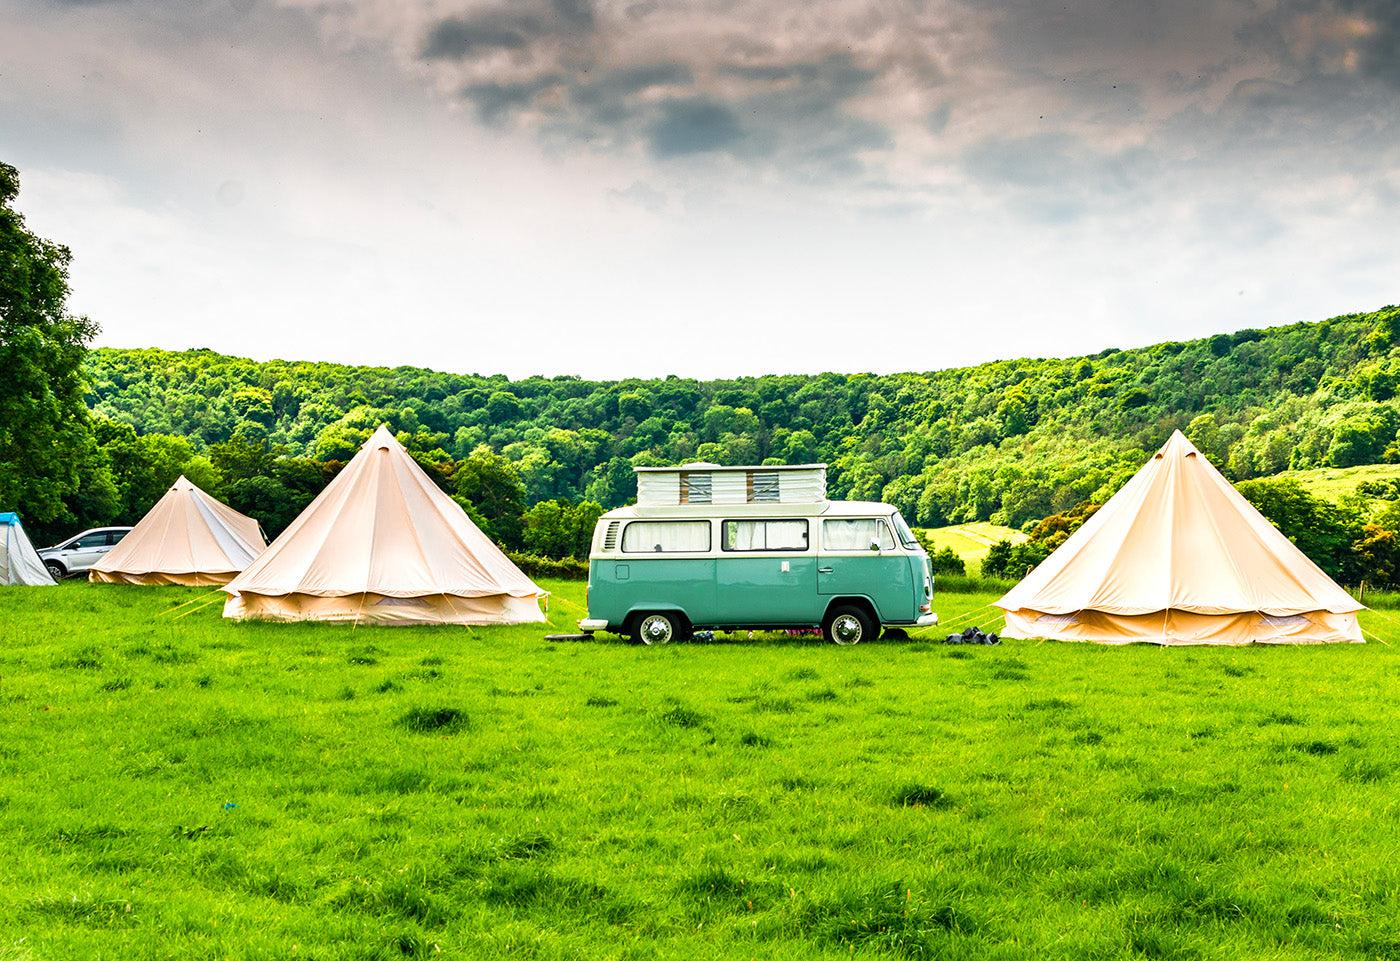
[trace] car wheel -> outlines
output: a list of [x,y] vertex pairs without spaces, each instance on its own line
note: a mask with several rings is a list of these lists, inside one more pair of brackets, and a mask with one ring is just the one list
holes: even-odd
[[62,564],[52,560],[47,560],[44,564],[55,581],[61,580],[67,573]]
[[633,639],[645,645],[666,644],[680,637],[683,628],[683,621],[677,614],[670,612],[654,612],[639,616],[633,632]]
[[876,628],[870,616],[861,608],[854,606],[841,606],[832,609],[823,623],[823,633],[828,640],[839,645],[846,645],[858,643],[862,640],[874,636]]

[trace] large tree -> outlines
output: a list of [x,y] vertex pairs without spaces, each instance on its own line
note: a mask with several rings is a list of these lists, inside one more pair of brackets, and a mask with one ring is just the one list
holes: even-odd
[[14,167],[0,162],[0,509],[20,511],[30,525],[41,528],[70,514],[63,497],[77,492],[81,468],[91,457],[92,446],[80,370],[86,347],[99,328],[91,321],[68,312],[70,250],[33,234],[12,204],[19,191],[19,175]]

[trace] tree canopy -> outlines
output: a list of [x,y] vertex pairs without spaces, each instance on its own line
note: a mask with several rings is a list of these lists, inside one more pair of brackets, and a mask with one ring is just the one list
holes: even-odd
[[19,191],[19,173],[14,167],[0,162],[0,505],[20,512],[33,529],[42,530],[47,524],[74,516],[73,506],[98,512],[110,508],[110,486],[100,484],[82,491],[83,496],[66,505],[64,498],[79,494],[83,477],[97,469],[100,460],[88,423],[82,377],[82,365],[87,344],[98,332],[95,323],[68,312],[70,250],[33,234],[13,205]]

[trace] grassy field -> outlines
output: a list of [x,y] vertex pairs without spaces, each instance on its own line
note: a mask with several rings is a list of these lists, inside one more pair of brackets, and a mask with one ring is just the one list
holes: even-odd
[[[1380,464],[1343,468],[1323,468],[1301,471],[1286,471],[1276,477],[1280,479],[1294,479],[1312,494],[1335,503],[1339,502],[1342,495],[1356,493],[1357,484],[1370,480],[1400,480],[1400,465],[1388,464]],[[1371,496],[1367,501],[1374,507],[1383,506],[1385,502]]]
[[[617,641],[547,642],[545,632],[573,629],[583,585],[554,582],[550,627],[389,629],[225,623],[217,605],[162,614],[201,591],[82,584],[0,590],[0,959],[293,958],[961,958],[1357,958],[1400,958],[1400,655],[1388,644],[1230,649],[1121,648],[1013,641],[999,647],[960,647],[916,639],[839,647],[779,635],[645,649]],[[999,626],[983,609],[992,595],[941,594],[937,606],[947,626]],[[1400,626],[1366,613],[1365,627],[1395,644]]]
[[938,548],[949,547],[964,561],[970,574],[976,574],[991,545],[997,541],[1005,539],[1017,544],[1028,539],[1027,535],[1017,530],[984,522],[974,522],[945,528],[925,529],[924,533],[931,537]]

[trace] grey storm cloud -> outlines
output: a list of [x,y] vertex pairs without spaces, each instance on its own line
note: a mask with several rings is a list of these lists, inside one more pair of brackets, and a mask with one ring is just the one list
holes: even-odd
[[971,179],[1008,194],[1013,204],[1032,217],[1045,222],[1064,223],[1117,206],[1157,179],[1161,172],[1157,158],[1148,150],[1140,148],[1101,152],[1079,138],[1067,134],[1051,133],[1011,138],[986,139],[967,150],[962,157],[963,168]]
[[498,50],[523,50],[539,39],[586,34],[594,28],[596,20],[590,0],[551,0],[542,4],[521,3],[440,20],[429,31],[418,56],[425,60],[459,60]]
[[1295,0],[1260,12],[1241,28],[1238,34],[1240,41],[1264,52],[1298,71],[1305,78],[1332,75],[1353,76],[1395,84],[1400,82],[1400,5],[1391,0]]
[[457,0],[417,33],[413,49],[441,89],[455,91],[485,125],[531,132],[557,150],[631,151],[666,165],[734,161],[791,181],[931,184],[954,171],[986,187],[996,184],[1053,220],[1151,188],[1144,171],[1187,162],[1206,145],[1220,154],[1200,169],[1244,170],[1250,150],[1286,168],[1315,144],[1353,138],[1380,144],[1388,157],[1397,138],[1396,107],[1386,101],[1400,70],[1400,4],[1392,0],[1177,0],[1062,0],[1051,6],[1024,0],[896,0],[876,5],[820,0],[789,8],[770,0],[697,0],[689,4],[575,0]]
[[707,99],[694,98],[664,103],[661,108],[661,117],[653,123],[647,133],[652,153],[661,158],[729,149],[744,137],[743,131],[736,113],[723,103]]
[[[877,68],[861,66],[850,53],[821,53],[809,59],[791,56],[758,63],[732,59],[705,63],[681,59],[640,61],[612,67],[586,47],[573,49],[563,69],[541,54],[538,66],[515,71],[513,79],[491,79],[464,84],[460,93],[489,125],[504,125],[527,115],[542,118],[541,125],[554,138],[592,144],[640,144],[653,157],[664,161],[698,155],[726,155],[757,163],[781,163],[786,168],[818,176],[859,171],[858,152],[891,146],[892,133],[882,124],[847,108],[855,99],[869,94],[881,75]],[[444,21],[436,26],[424,51],[468,58],[508,47],[523,51],[520,60],[532,65],[525,27],[478,17],[469,25],[465,21]]]
[[510,15],[494,15],[469,21],[452,18],[439,22],[428,35],[421,54],[424,59],[460,59],[482,51],[525,48],[540,31],[540,22],[530,16]]

